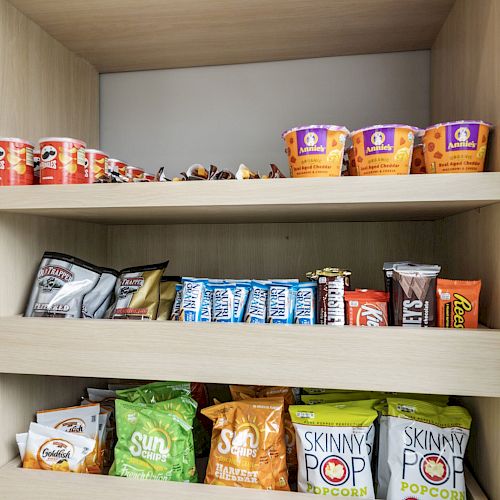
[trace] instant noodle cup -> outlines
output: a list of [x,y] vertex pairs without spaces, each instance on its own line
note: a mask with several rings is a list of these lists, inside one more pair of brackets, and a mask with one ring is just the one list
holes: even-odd
[[144,176],[144,172],[145,171],[140,168],[128,165],[126,168],[126,175],[129,179],[130,181],[137,182],[143,180]]
[[491,124],[480,121],[457,121],[453,122],[440,123],[427,128],[423,137],[424,153],[427,173],[463,173],[480,172],[484,171],[484,165],[487,148],[488,135]]
[[357,176],[358,174],[356,165],[356,161],[354,151],[354,147],[352,146],[347,149],[348,165],[348,175],[351,176]]
[[35,148],[33,151],[33,173],[34,175],[33,180],[33,184],[38,185],[40,184],[40,152],[39,148]]
[[122,176],[126,176],[127,163],[123,162],[120,160],[112,158],[108,158],[108,172],[113,172]]
[[44,138],[40,140],[40,166],[41,170],[40,181],[41,184],[73,184],[86,183],[87,181],[85,174],[85,155],[86,143],[77,139],[67,138]]
[[286,146],[285,151],[288,156],[291,177],[301,178],[310,177],[337,177],[341,175],[346,136],[350,133],[345,127],[333,125],[310,125],[291,129],[281,134]]
[[376,175],[405,175],[409,174],[415,134],[419,129],[406,125],[392,124],[390,125],[377,125],[358,130],[351,133],[357,170],[359,176]]
[[109,157],[107,154],[99,150],[93,149],[86,149],[86,156],[85,167],[87,175],[86,176],[87,182],[91,184],[98,180],[105,178],[107,173],[107,161]]
[[427,173],[426,170],[424,154],[423,147],[423,143],[418,145],[414,146],[412,156],[410,174],[423,174]]
[[8,186],[13,185],[29,185],[33,184],[33,145],[25,140],[17,138],[0,138],[0,185]]

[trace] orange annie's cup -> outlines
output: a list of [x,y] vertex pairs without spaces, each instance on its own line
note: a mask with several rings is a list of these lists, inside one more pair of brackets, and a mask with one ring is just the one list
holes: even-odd
[[354,147],[352,146],[347,149],[348,165],[348,175],[351,176],[356,176],[358,175],[357,171],[356,162],[354,151]]
[[282,134],[286,146],[285,151],[288,156],[291,177],[299,178],[310,177],[339,177],[341,174],[345,143],[346,138],[349,132],[345,127],[332,125],[310,125],[290,129]]
[[25,140],[17,138],[0,138],[0,185],[6,186],[21,185],[29,185],[33,184],[33,145]]
[[419,129],[406,125],[392,124],[390,125],[378,125],[361,129],[351,133],[357,170],[359,176],[376,175],[407,175],[410,171],[410,166],[415,134]]
[[413,151],[411,163],[411,167],[410,174],[425,174],[426,172],[425,161],[423,149],[423,144],[418,145],[414,146]]
[[481,121],[453,121],[455,122],[440,123],[427,128],[423,137],[424,153],[427,173],[460,173],[483,172],[489,131],[492,125]]

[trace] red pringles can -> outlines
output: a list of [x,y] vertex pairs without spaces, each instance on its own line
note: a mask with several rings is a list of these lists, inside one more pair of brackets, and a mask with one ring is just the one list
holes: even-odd
[[87,182],[91,184],[97,181],[106,177],[107,173],[107,164],[109,156],[105,153],[99,150],[93,149],[86,149],[86,156],[85,167],[87,174]]
[[0,138],[0,185],[6,186],[17,185],[29,185],[33,184],[33,145],[25,140],[17,138]]
[[40,140],[40,184],[78,184],[87,182],[87,178],[85,174],[85,157],[86,143],[77,139],[67,138],[44,138]]
[[108,171],[116,173],[124,177],[126,177],[127,169],[127,163],[123,162],[120,160],[112,158],[108,158]]
[[143,180],[144,178],[144,170],[140,168],[132,166],[127,166],[126,171],[126,175],[130,182],[138,182]]
[[40,152],[39,148],[35,148],[33,151],[33,171],[34,175],[33,180],[33,184],[37,185],[40,184]]
[[143,177],[143,181],[148,182],[155,182],[156,180],[156,175],[148,173],[145,172]]

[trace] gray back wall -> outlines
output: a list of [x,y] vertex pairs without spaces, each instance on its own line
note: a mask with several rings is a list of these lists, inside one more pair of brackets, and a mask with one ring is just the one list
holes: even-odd
[[345,125],[351,130],[379,123],[403,123],[421,126],[428,125],[430,110],[430,57],[428,51],[325,58],[239,65],[107,74],[101,75],[101,149],[116,157],[153,173],[165,164],[171,177],[194,163],[213,164],[235,171],[240,163],[246,163],[251,168],[266,173],[270,162],[277,163],[288,176],[288,169],[281,133],[285,129],[304,124],[330,124]]

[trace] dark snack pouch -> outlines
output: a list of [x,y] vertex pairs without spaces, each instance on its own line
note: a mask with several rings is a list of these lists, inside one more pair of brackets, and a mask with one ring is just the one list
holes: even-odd
[[436,280],[441,268],[436,265],[413,265],[401,264],[395,266],[392,278],[393,282],[393,300],[394,322],[394,326],[413,327],[429,327],[436,326]]
[[389,325],[392,326],[394,325],[394,314],[392,306],[393,287],[392,280],[395,265],[418,265],[408,261],[401,261],[399,262],[384,262],[383,266],[385,289],[385,291],[389,293],[390,297],[388,304],[388,315]]
[[25,313],[25,317],[46,317],[77,318],[81,317],[83,299],[98,283],[101,273],[99,269],[91,264],[72,256],[55,252],[45,252],[41,261]]
[[168,264],[168,261],[162,263],[143,266],[128,268],[121,271],[115,287],[115,301],[110,316],[113,319],[153,320],[156,319],[160,298],[160,282],[164,271]]
[[111,302],[113,293],[119,273],[118,271],[107,268],[100,268],[101,275],[95,287],[83,297],[82,312],[82,317],[86,319],[102,319]]
[[180,283],[182,278],[178,276],[165,276],[161,278],[160,287],[160,299],[157,317],[157,320],[169,320],[171,315],[174,303],[176,296],[176,286]]

